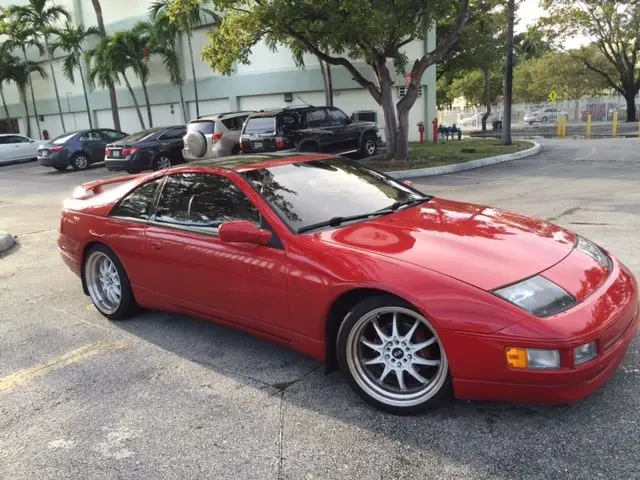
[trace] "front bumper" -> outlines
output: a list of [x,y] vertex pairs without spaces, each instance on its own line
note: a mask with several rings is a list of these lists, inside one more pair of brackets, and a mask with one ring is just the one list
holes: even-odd
[[[537,338],[527,334],[527,326],[524,321],[492,334],[484,335],[445,331],[440,335],[448,354],[453,381],[455,396],[460,399],[502,401],[522,403],[551,404],[565,404],[584,399],[605,384],[616,372],[639,328],[640,318],[637,283],[630,272],[614,258],[614,265],[610,276],[596,291],[577,306],[563,313],[544,320],[548,322],[567,322],[575,325],[579,322],[584,327],[569,338],[555,338],[550,332],[549,339]],[[559,369],[542,371],[511,369],[506,364],[505,350],[509,347],[560,349],[561,365]],[[573,352],[575,347],[596,340],[598,354],[594,359],[578,366],[573,365]]]

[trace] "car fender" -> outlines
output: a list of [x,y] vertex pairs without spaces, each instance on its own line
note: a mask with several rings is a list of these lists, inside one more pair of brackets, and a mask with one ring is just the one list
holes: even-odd
[[374,127],[368,127],[361,132],[359,138],[359,146],[362,146],[362,143],[365,135],[370,134],[377,138],[377,129]]

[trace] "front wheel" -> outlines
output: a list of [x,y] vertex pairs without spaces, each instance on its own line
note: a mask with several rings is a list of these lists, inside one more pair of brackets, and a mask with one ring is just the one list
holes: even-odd
[[372,134],[365,134],[362,140],[361,148],[361,152],[364,156],[369,157],[375,155],[377,151],[377,141],[376,137]]
[[117,256],[110,249],[103,245],[96,245],[89,252],[85,260],[83,272],[88,293],[95,307],[106,317],[112,320],[119,320],[127,318],[133,315],[136,309],[136,304],[129,280],[123,267]]
[[396,414],[411,414],[423,412],[438,405],[451,396],[452,389],[446,353],[436,331],[429,321],[406,302],[390,296],[378,296],[365,299],[354,306],[345,319],[339,330],[337,342],[338,363],[350,386],[367,402],[385,411]]

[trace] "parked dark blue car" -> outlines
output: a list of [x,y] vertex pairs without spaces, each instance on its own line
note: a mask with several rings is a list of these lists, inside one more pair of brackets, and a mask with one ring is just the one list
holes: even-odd
[[185,162],[182,155],[183,145],[183,138],[188,128],[184,125],[175,125],[153,128],[135,133],[114,143],[107,145],[105,155],[105,164],[108,170],[125,170],[130,173],[135,173],[148,169],[157,170],[171,167],[173,165]]
[[127,133],[111,129],[92,129],[66,133],[40,146],[37,152],[37,157],[40,165],[54,168],[61,171],[70,166],[77,170],[84,170],[91,164],[104,161],[105,155],[105,148],[107,144],[126,137]]

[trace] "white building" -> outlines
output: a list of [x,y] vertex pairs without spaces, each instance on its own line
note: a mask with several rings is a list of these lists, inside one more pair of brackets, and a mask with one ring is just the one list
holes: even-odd
[[[193,36],[193,48],[197,56],[196,71],[199,98],[200,114],[239,110],[254,110],[302,104],[325,105],[322,79],[316,58],[312,55],[305,58],[306,68],[296,68],[291,54],[285,47],[273,52],[262,43],[253,48],[250,65],[238,65],[233,76],[221,76],[214,74],[206,63],[200,60],[199,53],[207,40],[207,26],[196,30]],[[183,76],[186,80],[183,91],[187,105],[187,118],[183,118],[178,89],[169,83],[168,76],[160,59],[152,57],[149,62],[151,72],[148,87],[154,126],[184,123],[195,116],[193,85],[188,55],[182,55]],[[367,92],[354,82],[344,67],[332,67],[334,94],[334,104],[349,115],[358,110],[378,110],[378,125],[383,131],[384,123],[381,109]],[[64,78],[61,67],[65,52],[59,52],[55,61],[56,77],[67,131],[90,127],[80,80],[77,74],[75,84]],[[102,0],[101,4],[107,33],[128,29],[140,20],[148,20],[148,10],[151,0]],[[32,76],[41,131],[47,130],[50,139],[64,132],[59,117],[51,76],[42,80],[37,74]],[[427,127],[436,116],[435,87],[435,67],[430,67],[423,76],[421,93],[410,113],[410,140],[418,140],[417,122],[422,120]],[[94,127],[113,127],[108,90],[89,87],[89,101]],[[123,85],[116,85],[122,131],[132,133],[141,129],[130,94]],[[90,0],[55,0],[67,8],[75,24],[97,25],[95,14]],[[24,108],[14,84],[4,84],[4,91],[11,118],[16,119],[21,133],[26,133]],[[405,49],[411,62],[435,46],[435,32],[430,32],[426,39],[408,44]],[[144,99],[138,78],[131,72],[128,76],[133,86],[147,127]],[[49,63],[34,48],[27,53],[31,60],[41,62],[41,66],[49,73]],[[33,138],[39,135],[30,94],[27,88]],[[404,79],[400,75],[396,77],[395,101],[403,92]],[[23,4],[26,0],[0,0],[0,5]],[[371,68],[363,64],[360,69],[366,77],[372,78]],[[286,102],[284,93],[291,93],[293,101]],[[182,52],[188,52],[185,37]],[[0,116],[5,117],[0,108]]]

